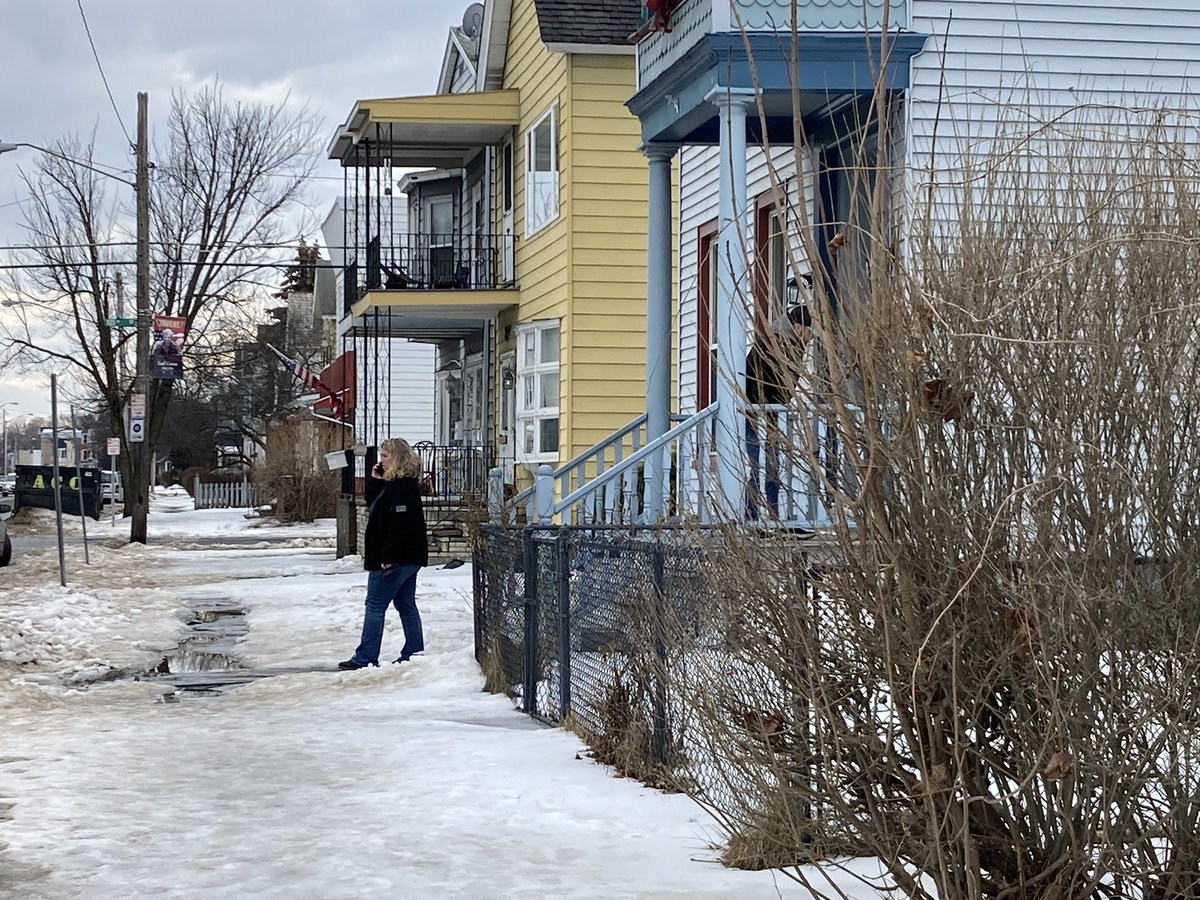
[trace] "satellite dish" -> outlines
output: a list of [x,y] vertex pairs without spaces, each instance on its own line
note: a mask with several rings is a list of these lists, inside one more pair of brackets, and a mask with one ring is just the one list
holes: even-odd
[[473,40],[478,38],[481,33],[484,15],[484,7],[482,3],[473,3],[468,7],[464,13],[462,23],[462,29],[468,38]]

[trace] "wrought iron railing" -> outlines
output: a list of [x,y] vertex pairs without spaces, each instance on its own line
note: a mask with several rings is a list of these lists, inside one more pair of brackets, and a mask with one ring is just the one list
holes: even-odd
[[425,441],[413,445],[421,460],[422,472],[422,490],[426,495],[443,499],[482,498],[486,495],[489,470],[495,465],[495,447],[490,445],[472,446],[444,446]]
[[391,237],[385,246],[377,235],[363,247],[362,266],[355,259],[346,268],[346,297],[357,299],[363,293],[374,290],[495,290],[506,286],[503,277],[505,244],[512,241],[512,235],[476,234],[472,235],[423,233]]

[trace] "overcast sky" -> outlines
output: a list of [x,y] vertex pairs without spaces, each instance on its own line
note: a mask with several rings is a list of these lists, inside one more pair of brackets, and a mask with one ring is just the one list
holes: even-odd
[[[166,112],[173,88],[193,89],[218,78],[229,96],[278,100],[289,94],[320,117],[326,137],[343,122],[356,98],[434,93],[449,27],[460,22],[468,0],[344,0],[332,3],[307,0],[212,0],[185,3],[176,0],[80,0],[124,127],[133,135],[136,124],[136,93],[147,91],[152,136]],[[96,129],[96,161],[122,167],[133,165],[127,139],[107,94],[89,42],[78,0],[0,0],[0,141],[47,144],[70,132],[85,138]],[[21,244],[17,166],[29,164],[32,151],[22,150],[0,155],[0,245]],[[48,376],[0,372],[0,403],[16,401],[6,409],[9,419],[23,413],[49,415]],[[318,211],[326,210],[341,188],[340,167],[328,160],[319,167],[312,191]]]

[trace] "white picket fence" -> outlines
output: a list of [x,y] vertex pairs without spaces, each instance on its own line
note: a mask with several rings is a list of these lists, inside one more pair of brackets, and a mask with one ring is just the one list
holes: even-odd
[[196,509],[229,508],[253,508],[261,505],[260,491],[257,485],[247,480],[237,483],[202,483],[197,476],[194,482],[193,495]]

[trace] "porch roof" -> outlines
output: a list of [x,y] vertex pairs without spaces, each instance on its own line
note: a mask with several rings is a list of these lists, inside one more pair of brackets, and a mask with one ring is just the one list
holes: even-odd
[[462,166],[483,147],[500,143],[520,121],[520,99],[518,90],[493,90],[466,93],[360,100],[356,103],[346,121],[336,132],[328,148],[329,158],[340,161],[343,167],[376,166],[385,159],[398,166],[449,168]]
[[[750,142],[794,143],[794,112],[798,113],[810,136],[839,111],[872,94],[877,86],[893,92],[908,88],[910,58],[923,48],[928,35],[909,32],[883,34],[808,32],[797,33],[794,61],[790,34],[759,32],[746,35],[722,33],[708,34],[662,74],[642,87],[625,105],[640,119],[643,142],[706,145],[719,144],[719,114],[711,99],[714,92],[726,90],[760,98],[766,123],[765,135],[757,108],[747,118],[747,137]],[[793,95],[793,70],[798,81]],[[799,108],[793,110],[793,100],[798,98]]]
[[343,334],[385,337],[406,337],[414,340],[435,341],[469,337],[497,315],[519,302],[519,293],[516,289],[476,290],[408,291],[380,290],[369,291],[352,307],[349,327]]

